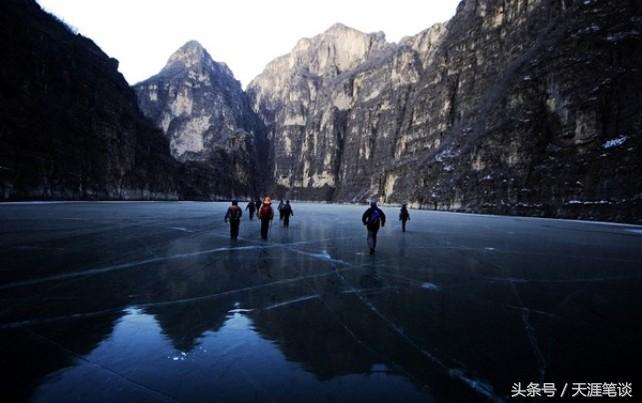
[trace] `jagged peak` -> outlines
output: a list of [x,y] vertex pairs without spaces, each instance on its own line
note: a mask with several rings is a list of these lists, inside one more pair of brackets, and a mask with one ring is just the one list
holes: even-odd
[[302,68],[306,72],[322,76],[327,75],[332,76],[354,68],[363,63],[374,55],[380,53],[392,45],[386,41],[384,32],[365,33],[341,23],[335,23],[323,32],[311,37],[306,37],[299,39],[293,49],[288,53],[278,57],[269,63],[261,74],[251,81],[248,88],[256,87],[261,80],[271,81],[275,74],[289,74]]
[[201,50],[205,51],[205,48],[196,40],[189,40],[182,46],[178,49],[194,49]]
[[306,52],[311,49],[315,51],[317,46],[321,43],[325,43],[329,42],[338,44],[341,47],[350,48],[350,44],[356,42],[370,43],[374,42],[379,43],[383,46],[387,44],[384,33],[380,31],[371,33],[366,33],[338,22],[334,24],[321,33],[310,38],[308,37],[300,39],[296,44],[291,53]]
[[196,40],[190,40],[173,53],[168,60],[166,68],[167,67],[179,62],[187,67],[190,67],[198,63],[205,61],[212,60],[212,58],[204,47]]
[[385,40],[385,34],[381,31],[369,33],[364,32],[346,25],[340,22],[337,22],[324,31],[324,32],[318,36],[342,36],[347,34],[350,35],[354,35],[366,37],[369,36],[380,37]]
[[225,63],[215,61],[204,47],[197,40],[190,40],[183,45],[170,56],[166,64],[159,74],[174,74],[185,69],[193,70],[195,69],[200,70],[204,69],[211,70],[227,75],[234,79],[233,73]]
[[342,23],[338,22],[337,22],[324,31],[324,33],[338,33],[348,31],[354,31],[359,32],[363,34],[363,32],[348,26]]
[[369,33],[364,32],[341,23],[337,22],[321,33],[311,37],[306,37],[299,39],[294,49],[294,50],[307,47],[314,43],[331,38],[336,38],[336,40],[343,40],[347,36],[354,37],[360,37],[364,38],[369,37],[373,37],[381,40],[385,43],[385,33],[381,31]]

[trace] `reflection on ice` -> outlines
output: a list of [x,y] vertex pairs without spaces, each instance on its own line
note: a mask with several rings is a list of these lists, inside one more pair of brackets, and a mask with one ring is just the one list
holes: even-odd
[[[383,396],[394,397],[390,391],[382,390],[381,383],[384,379],[394,385],[398,394],[413,400],[422,399],[417,388],[382,364],[373,364],[372,369],[360,375],[355,374],[336,379],[321,381],[296,363],[290,362],[283,355],[275,342],[264,338],[259,334],[251,317],[241,312],[235,312],[227,315],[221,327],[215,331],[205,331],[191,351],[176,350],[153,316],[133,307],[120,319],[109,337],[73,366],[51,374],[34,394],[35,400],[67,400],[69,391],[74,389],[74,396],[94,401],[124,401],[132,396],[177,401],[194,401],[206,396],[216,401],[248,401],[252,400],[271,401],[297,401],[315,390],[332,400],[339,400],[353,393],[372,397]],[[289,379],[288,388],[281,388],[282,379]],[[190,380],[189,385],[184,382],[187,376]],[[113,381],[120,385],[114,389]]]
[[174,361],[180,360],[183,361],[186,359],[187,359],[187,353],[185,352],[179,352],[179,354],[172,356],[168,356],[168,358],[170,358]]

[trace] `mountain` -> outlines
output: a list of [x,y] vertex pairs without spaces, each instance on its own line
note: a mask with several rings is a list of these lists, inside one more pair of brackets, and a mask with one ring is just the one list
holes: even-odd
[[391,49],[382,33],[366,34],[340,24],[335,24],[323,33],[312,38],[300,40],[291,52],[270,62],[262,73],[249,84],[247,91],[254,109],[266,124],[270,146],[270,159],[279,195],[288,194],[293,198],[304,199],[331,200],[339,181],[337,175],[344,151],[345,122],[352,103],[344,84],[350,85],[351,81],[344,78],[368,63],[374,63]]
[[4,55],[0,76],[0,199],[214,199],[254,195],[268,189],[273,196],[312,200],[409,202],[412,206],[457,211],[642,222],[642,107],[642,3],[626,0],[463,0],[451,20],[394,43],[388,43],[382,33],[364,33],[338,23],[317,36],[299,40],[291,52],[270,62],[244,92],[226,65],[214,61],[198,42],[189,42],[174,53],[159,74],[130,88],[118,71],[118,62],[102,52],[92,41],[77,34],[29,0],[6,0],[0,6],[0,53]]
[[629,1],[541,1],[463,0],[452,19],[394,44],[386,43],[382,34],[366,34],[338,24],[316,37],[300,40],[291,52],[274,60],[247,88],[252,106],[268,127],[275,194],[304,199],[358,201],[373,197],[386,202],[408,201],[414,206],[446,210],[539,216],[641,221],[642,214],[642,155],[640,151],[642,115],[641,4]]
[[165,67],[156,75],[134,86],[140,108],[167,136],[173,157],[185,164],[180,179],[185,182],[189,198],[199,198],[214,199],[228,195],[252,195],[261,184],[267,149],[263,124],[251,108],[248,100],[239,83],[225,64],[214,61],[207,51],[196,41],[190,41],[177,50],[169,59]]
[[0,199],[175,199],[179,197],[179,186],[175,179],[179,166],[170,155],[168,144],[162,133],[143,117],[138,108],[135,94],[118,71],[118,61],[107,56],[90,40],[74,32],[54,17],[43,11],[33,0],[5,0],[0,3],[0,52],[3,56],[0,81]]

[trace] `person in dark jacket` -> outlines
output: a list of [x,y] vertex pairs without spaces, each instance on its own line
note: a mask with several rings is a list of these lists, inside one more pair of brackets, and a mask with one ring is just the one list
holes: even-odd
[[274,216],[273,210],[271,206],[271,197],[265,197],[261,206],[257,212],[257,217],[261,222],[261,228],[260,233],[262,239],[267,240],[269,228],[271,222]]
[[400,209],[399,218],[402,224],[402,232],[406,232],[406,222],[410,220],[410,218],[406,203],[404,203]]
[[238,203],[235,199],[230,207],[229,207],[225,216],[225,222],[227,223],[229,219],[230,227],[230,234],[232,240],[236,240],[238,237],[240,222],[243,212],[243,211],[238,205]]
[[291,201],[287,200],[281,210],[281,213],[284,227],[288,227],[289,225],[289,221],[291,216],[293,216],[293,211],[291,207],[290,202]]
[[377,234],[379,228],[385,226],[385,215],[382,210],[378,208],[376,202],[372,201],[370,205],[370,208],[365,211],[362,217],[362,222],[367,228],[368,235],[367,240],[371,256],[375,253]]
[[277,209],[279,213],[280,222],[281,220],[282,222],[284,217],[283,213],[283,209],[285,205],[283,201],[284,200],[281,200],[278,205]]
[[256,209],[255,203],[254,202],[250,200],[245,209],[245,210],[249,210],[249,219],[252,220]]

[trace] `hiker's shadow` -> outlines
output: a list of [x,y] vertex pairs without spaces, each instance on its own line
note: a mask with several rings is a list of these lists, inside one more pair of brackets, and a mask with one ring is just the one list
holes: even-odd
[[273,277],[271,273],[271,268],[272,264],[271,262],[272,258],[270,252],[267,248],[261,248],[257,256],[256,266],[256,270],[259,275],[272,279]]
[[289,244],[291,241],[289,231],[282,231],[280,239],[280,243],[285,244]]
[[233,284],[237,284],[241,282],[246,277],[243,273],[243,269],[239,255],[239,251],[233,248],[231,248],[224,257],[222,262],[228,277]]
[[375,259],[371,259],[373,260],[365,267],[364,273],[360,276],[359,281],[359,285],[362,290],[367,293],[375,293],[379,291],[383,287],[384,283],[382,277],[378,275],[377,270],[377,263]]

